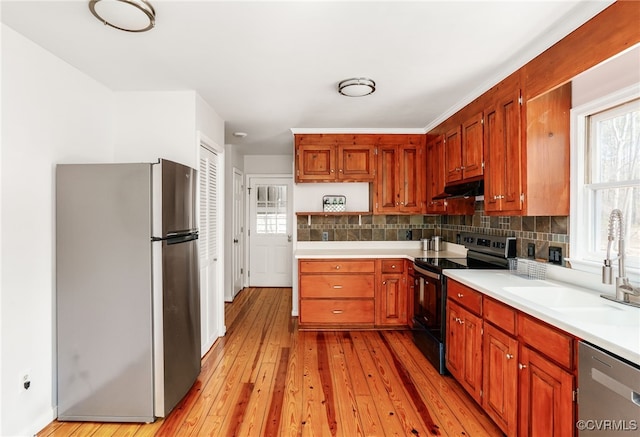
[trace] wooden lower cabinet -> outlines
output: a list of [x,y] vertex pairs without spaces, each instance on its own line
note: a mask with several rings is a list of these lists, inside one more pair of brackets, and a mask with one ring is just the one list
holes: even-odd
[[448,286],[446,342],[447,346],[446,365],[451,374],[483,408],[507,436],[538,437],[546,436],[567,437],[575,435],[575,349],[576,341],[572,336],[533,317],[495,300],[453,280],[449,280]]
[[404,266],[406,262],[402,259],[380,260],[378,287],[376,295],[376,324],[381,325],[390,326],[394,325],[401,326],[407,325],[407,279]]
[[329,328],[333,329],[350,328],[370,329],[376,327],[406,327],[408,322],[408,304],[407,269],[405,259],[302,259],[298,261],[299,273],[299,324],[302,329]]
[[518,374],[518,341],[485,321],[484,328],[483,361],[483,390],[482,405],[485,411],[508,436],[516,436],[517,432]]
[[447,303],[447,316],[446,339],[447,344],[446,365],[451,373],[477,402],[481,404],[482,380],[482,319],[449,299]]
[[521,349],[519,384],[519,436],[544,437],[548,436],[561,437],[569,437],[574,436],[575,426],[574,403],[573,399],[574,387],[574,376],[549,360],[524,345]]

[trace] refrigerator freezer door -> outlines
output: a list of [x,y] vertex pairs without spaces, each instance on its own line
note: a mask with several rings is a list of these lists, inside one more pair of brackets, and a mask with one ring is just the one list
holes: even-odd
[[154,237],[166,237],[178,233],[186,233],[194,231],[197,229],[195,212],[197,183],[197,179],[196,170],[184,165],[167,160],[161,160],[162,183],[162,222],[161,235],[154,235]]

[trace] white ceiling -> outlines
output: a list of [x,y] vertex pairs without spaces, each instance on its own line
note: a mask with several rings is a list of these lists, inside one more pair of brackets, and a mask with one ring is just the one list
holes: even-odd
[[[235,145],[244,154],[292,154],[292,128],[338,128],[411,129],[432,127],[613,2],[609,1],[376,1],[288,1],[185,1],[151,0],[157,15],[156,27],[149,32],[137,34],[119,31],[101,24],[91,14],[86,0],[58,1],[2,1],[0,14],[2,22],[113,90],[195,90],[226,122],[226,142]],[[368,76],[378,83],[375,94],[354,99],[337,94],[336,87],[340,79]],[[248,137],[239,140],[231,135],[236,131],[248,132]]]

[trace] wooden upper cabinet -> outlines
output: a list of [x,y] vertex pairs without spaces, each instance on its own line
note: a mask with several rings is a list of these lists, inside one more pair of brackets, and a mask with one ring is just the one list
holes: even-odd
[[445,160],[444,139],[444,135],[439,135],[430,139],[426,145],[427,170],[426,197],[426,212],[429,214],[441,214],[446,212],[446,205],[444,199],[434,199],[432,198],[444,192],[445,180],[446,177],[444,164]]
[[526,164],[524,168],[524,178],[525,184],[524,195],[523,214],[530,216],[569,216],[570,174],[570,120],[571,98],[571,82],[546,93],[526,102]]
[[296,148],[296,182],[309,181],[335,181],[336,177],[335,169],[336,167],[336,148],[332,145],[302,145]]
[[484,171],[483,146],[483,114],[481,112],[472,116],[462,124],[462,164],[461,168],[462,172],[462,179],[465,180],[483,176]]
[[482,177],[484,171],[483,154],[483,114],[480,112],[470,117],[460,125],[448,131],[445,136],[445,158],[447,175],[446,180],[446,184],[453,184],[468,180],[476,180]]
[[468,215],[473,215],[475,210],[475,198],[437,199],[433,199],[433,197],[443,193],[446,179],[444,135],[439,135],[428,140],[426,147],[426,177],[425,210],[427,214]]
[[372,144],[347,144],[339,143],[337,157],[338,162],[337,165],[338,170],[337,177],[338,181],[348,181],[369,182],[373,181],[375,174],[375,146]]
[[458,126],[450,130],[445,134],[445,155],[446,183],[450,183],[457,182],[462,180],[462,142],[461,127]]
[[485,162],[485,212],[505,212],[519,214],[522,209],[523,201],[522,167],[523,163],[521,139],[521,105],[520,92],[519,88],[498,95],[485,112],[484,134]]
[[395,139],[398,143],[392,144],[382,144],[378,146],[377,169],[374,186],[374,213],[380,214],[393,213],[422,213],[424,206],[424,176],[426,164],[424,150],[424,135],[397,135]]
[[372,141],[372,135],[325,134],[295,135],[296,173],[296,182],[372,182],[375,175],[375,146]]

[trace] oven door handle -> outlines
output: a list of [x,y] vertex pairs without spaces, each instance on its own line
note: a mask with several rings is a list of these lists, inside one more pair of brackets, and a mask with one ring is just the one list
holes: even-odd
[[435,273],[424,269],[414,264],[414,270],[415,272],[425,276],[436,280],[440,280],[440,274]]

